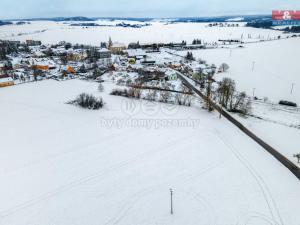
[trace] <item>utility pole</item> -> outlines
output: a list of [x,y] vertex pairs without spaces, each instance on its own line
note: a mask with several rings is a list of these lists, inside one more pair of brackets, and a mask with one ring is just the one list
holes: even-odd
[[252,71],[254,71],[255,65],[255,61],[253,61],[252,64]]
[[253,99],[255,96],[255,92],[256,88],[253,88]]
[[293,91],[295,85],[296,84],[292,83],[291,92],[292,95]]
[[171,209],[170,212],[172,216],[173,214],[173,191],[174,190],[170,189],[170,195],[171,199],[170,197],[171,202],[170,200],[171,206],[170,204]]
[[207,105],[208,111],[211,111],[211,103],[210,105],[211,101],[210,103],[211,93],[211,79],[209,75],[208,77],[207,92]]
[[297,158],[299,164],[300,162],[300,152],[299,154],[295,154],[294,157]]

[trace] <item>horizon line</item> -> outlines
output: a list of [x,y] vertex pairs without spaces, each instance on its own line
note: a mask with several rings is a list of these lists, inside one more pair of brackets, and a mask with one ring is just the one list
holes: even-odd
[[124,16],[105,16],[101,17],[93,16],[62,16],[44,17],[40,17],[24,18],[4,19],[0,19],[0,21],[4,21],[23,20],[45,20],[52,19],[65,18],[63,19],[70,18],[81,18],[79,17],[90,19],[179,19],[183,18],[185,19],[192,18],[190,19],[201,18],[211,18],[230,17],[242,17],[261,16],[271,16],[271,14],[264,13],[266,14],[227,14],[221,15],[201,16],[182,16],[174,17],[176,16],[166,17],[152,17],[148,16],[144,17]]

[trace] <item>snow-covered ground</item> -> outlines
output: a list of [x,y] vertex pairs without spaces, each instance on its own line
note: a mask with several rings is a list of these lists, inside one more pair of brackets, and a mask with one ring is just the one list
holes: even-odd
[[[225,120],[220,120],[217,114],[210,114],[198,107],[172,107],[168,105],[143,101],[134,101],[109,95],[110,90],[115,86],[110,82],[104,82],[105,93],[98,92],[96,83],[77,80],[60,82],[49,80],[0,89],[1,108],[0,113],[0,138],[1,142],[0,167],[0,224],[10,225],[39,224],[71,224],[75,225],[90,224],[126,225],[130,224],[161,225],[208,225],[226,224],[251,225],[300,225],[299,209],[300,183],[290,172],[254,142]],[[105,107],[98,111],[84,110],[64,103],[74,98],[83,91],[103,97],[106,103]],[[174,189],[174,215],[170,215],[169,208],[170,195],[169,188]],[[148,121],[148,126],[136,125],[144,121]],[[177,121],[186,122],[185,126],[176,125]]]
[[[224,77],[230,77],[235,80],[238,91],[245,91],[251,97],[254,95],[261,99],[267,98],[270,100],[265,103],[262,101],[255,101],[252,105],[252,114],[263,119],[248,118],[236,117],[242,122],[264,140],[283,154],[297,165],[299,165],[293,155],[300,153],[299,145],[300,131],[299,127],[300,123],[300,115],[299,108],[278,106],[279,100],[287,100],[295,102],[300,106],[300,75],[299,77],[300,66],[297,55],[300,50],[300,38],[294,38],[283,40],[250,44],[245,45],[245,48],[237,48],[215,49],[193,51],[194,57],[204,59],[209,63],[214,63],[218,65],[225,62],[230,66],[228,72],[215,75],[216,80],[220,80]],[[187,52],[181,52],[184,56]]]
[[[110,36],[114,42],[115,41],[121,42],[127,44],[134,42],[140,41],[140,43],[155,43],[162,42],[166,43],[173,42],[180,42],[184,40],[190,43],[197,38],[209,43],[217,41],[220,39],[242,39],[244,41],[254,41],[272,39],[280,35],[283,37],[288,36],[279,31],[260,29],[245,27],[245,23],[238,23],[240,27],[208,27],[208,23],[185,23],[167,24],[164,22],[153,21],[150,26],[139,28],[105,27],[93,27],[85,28],[74,26],[70,26],[71,23],[79,23],[77,22],[61,22],[39,21],[35,21],[30,24],[2,26],[0,28],[0,39],[20,40],[23,41],[30,39],[40,40],[44,43],[49,44],[55,44],[63,40],[69,42],[74,43],[100,45],[100,42],[107,42]],[[101,20],[96,22],[100,25],[114,25],[121,22],[138,24],[142,24],[140,22],[114,21]]]
[[[230,68],[228,72],[216,75],[215,78],[220,81],[223,77],[229,77],[235,80],[238,91],[245,91],[250,96],[254,95],[260,98],[266,97],[270,100],[278,103],[281,100],[288,100],[296,102],[300,106],[300,78],[299,74],[300,68],[299,60],[297,56],[300,50],[300,38],[293,38],[289,39],[258,43],[248,44],[243,48],[225,48],[201,50],[193,51],[194,57],[198,59],[201,58],[211,64],[213,63],[219,65],[222,63],[227,63]],[[186,52],[181,52],[180,55],[186,55]],[[291,94],[292,84],[293,86],[293,90]]]
[[300,112],[299,108],[296,109],[292,107],[281,106],[277,104],[273,104],[260,101],[252,101],[252,112],[253,116],[242,117],[235,114],[232,114],[252,131],[256,133],[260,137],[284,155],[291,161],[296,165],[300,167],[300,165],[294,155],[300,153],[299,145],[300,135]]

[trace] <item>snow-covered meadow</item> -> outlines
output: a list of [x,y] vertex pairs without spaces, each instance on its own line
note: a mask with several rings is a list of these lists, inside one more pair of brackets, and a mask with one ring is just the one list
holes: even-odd
[[[287,100],[297,102],[300,106],[300,78],[299,74],[300,68],[299,60],[297,56],[300,50],[300,38],[290,38],[290,39],[271,41],[256,43],[245,44],[243,49],[236,46],[231,46],[227,48],[209,49],[192,51],[195,58],[205,60],[211,64],[221,65],[221,63],[227,63],[230,68],[226,73],[216,74],[215,79],[220,80],[224,77],[229,77],[235,80],[238,91],[244,91],[250,96],[254,95],[262,99],[266,97],[270,100],[277,103],[281,100]],[[179,53],[184,56],[186,52]]]
[[208,23],[182,23],[168,24],[167,22],[159,21],[154,21],[150,22],[151,26],[147,26],[140,28],[108,27],[122,22],[134,24],[144,24],[140,22],[98,20],[96,23],[103,26],[85,28],[80,26],[70,26],[70,24],[77,23],[79,22],[62,22],[40,21],[35,21],[30,24],[2,26],[0,28],[0,39],[20,40],[23,41],[30,39],[40,40],[46,44],[55,44],[63,40],[72,43],[100,45],[100,42],[107,42],[110,36],[114,41],[126,44],[139,41],[142,43],[159,43],[180,42],[184,40],[190,43],[197,38],[201,39],[205,42],[210,43],[217,41],[220,39],[242,39],[245,41],[251,41],[266,40],[272,38],[277,38],[279,34],[283,37],[288,36],[279,31],[268,30],[245,27],[245,23],[237,22],[240,27],[208,27]]
[[[277,149],[297,165],[297,159],[292,156],[299,153],[300,127],[300,112],[298,108],[279,106],[278,101],[283,100],[292,101],[300,105],[300,78],[299,74],[300,68],[299,60],[297,56],[300,50],[300,38],[291,38],[289,39],[249,44],[244,45],[244,48],[235,47],[192,51],[195,58],[205,60],[209,63],[214,63],[219,66],[222,63],[227,63],[230,67],[226,73],[220,73],[215,76],[215,80],[220,80],[225,77],[229,77],[235,80],[237,90],[246,92],[249,97],[257,96],[262,101],[253,101],[251,114],[262,119],[236,117],[271,145]],[[262,100],[266,98],[269,100],[265,104]],[[181,52],[184,56],[187,52]]]
[[[1,155],[0,160],[1,167],[0,174],[0,223],[8,225],[29,224],[112,224],[179,225],[184,224],[215,225],[219,224],[260,225],[298,225],[300,220],[298,212],[300,182],[284,167],[265,151],[226,120],[220,120],[217,114],[210,114],[199,107],[172,107],[168,105],[143,101],[132,101],[108,94],[115,85],[107,80],[104,84],[104,93],[97,92],[97,83],[77,80],[60,82],[49,80],[44,82],[31,83],[0,89],[1,106],[0,119]],[[65,103],[82,92],[87,92],[103,97],[106,103],[105,107],[98,111],[84,110]],[[174,189],[174,215],[170,215],[169,203],[170,199],[169,188]],[[176,121],[190,121],[182,126],[176,125]],[[140,121],[148,121],[148,126]]]
[[297,164],[297,159],[293,156],[299,152],[300,128],[300,109],[294,109],[291,107],[280,106],[276,104],[265,103],[261,101],[254,101],[252,104],[252,113],[256,117],[243,117],[235,115],[238,120],[239,120],[250,129],[284,155],[291,161],[296,165],[300,166],[299,162]]

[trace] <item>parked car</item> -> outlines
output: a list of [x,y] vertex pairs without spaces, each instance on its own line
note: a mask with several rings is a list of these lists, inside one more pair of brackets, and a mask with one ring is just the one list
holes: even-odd
[[293,102],[282,100],[278,103],[281,105],[289,106],[293,107],[297,107],[297,104]]

